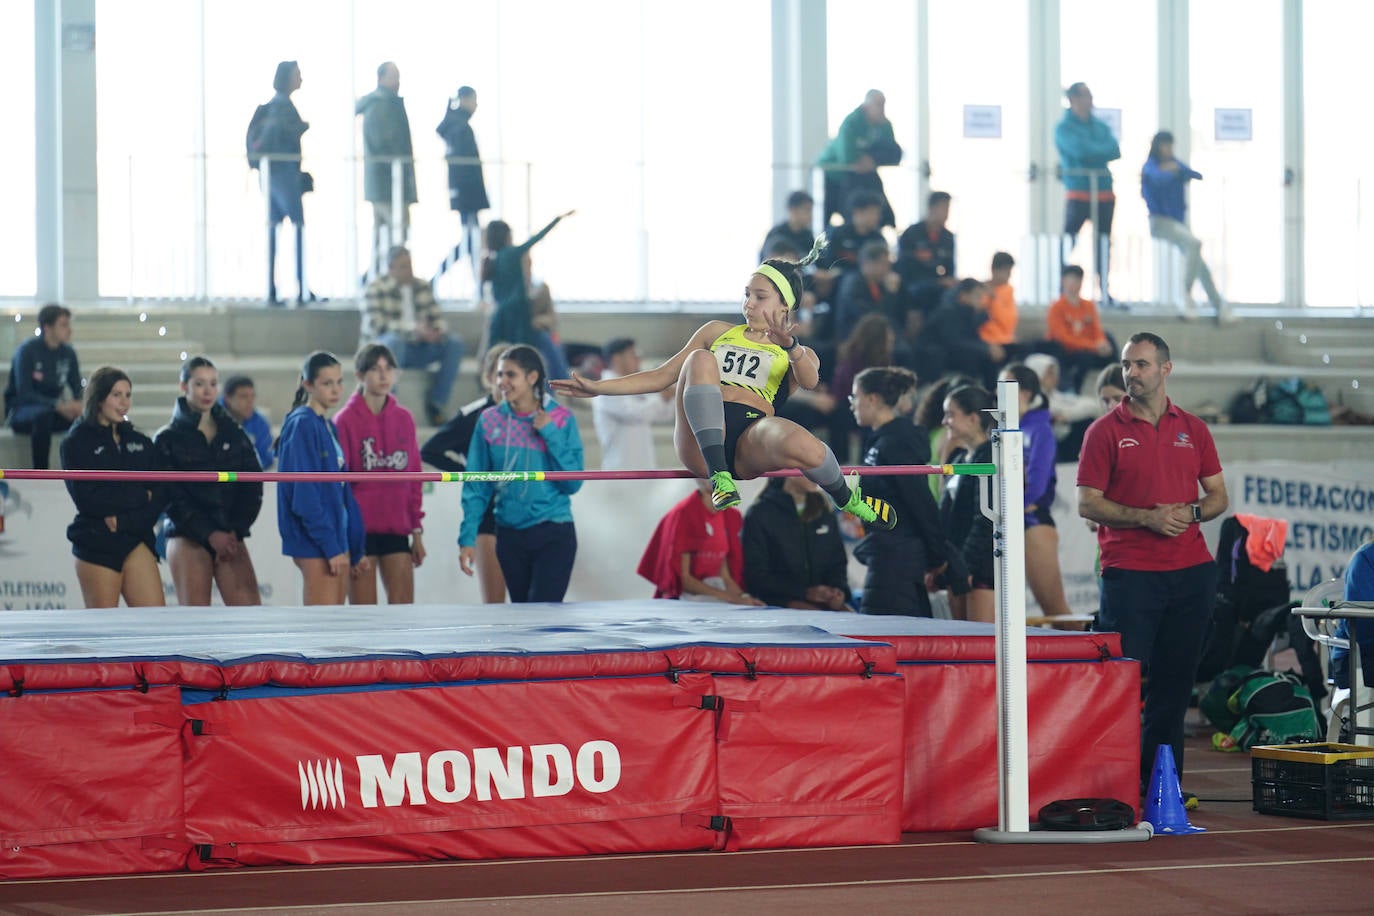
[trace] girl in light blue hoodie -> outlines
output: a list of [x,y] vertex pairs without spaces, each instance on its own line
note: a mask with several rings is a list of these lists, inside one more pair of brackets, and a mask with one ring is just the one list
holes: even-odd
[[[567,589],[577,549],[576,534],[569,496],[581,489],[581,481],[546,481],[497,484],[465,481],[462,494],[463,519],[459,534],[460,564],[465,574],[472,576],[478,526],[489,505],[495,498],[496,552],[512,602],[561,602]],[[529,345],[516,345],[503,352],[496,371],[503,402],[482,412],[468,450],[467,471],[567,471],[584,469],[583,450],[575,415],[549,398],[546,369],[538,352]]]

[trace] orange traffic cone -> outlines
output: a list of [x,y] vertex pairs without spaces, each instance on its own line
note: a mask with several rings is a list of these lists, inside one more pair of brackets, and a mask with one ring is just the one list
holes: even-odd
[[1172,748],[1169,744],[1160,744],[1157,748],[1151,777],[1147,790],[1142,820],[1148,822],[1156,835],[1181,835],[1205,832],[1205,828],[1197,827],[1190,824],[1186,813]]

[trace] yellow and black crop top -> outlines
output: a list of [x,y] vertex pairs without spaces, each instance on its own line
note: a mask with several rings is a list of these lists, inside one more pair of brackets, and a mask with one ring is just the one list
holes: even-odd
[[786,350],[773,344],[751,341],[745,335],[746,325],[736,325],[723,333],[712,342],[709,349],[716,357],[722,384],[744,388],[753,392],[776,406],[786,399],[787,393],[784,387],[789,366]]

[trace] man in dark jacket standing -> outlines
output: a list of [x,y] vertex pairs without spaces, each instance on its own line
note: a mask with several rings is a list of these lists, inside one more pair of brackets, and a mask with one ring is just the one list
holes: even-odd
[[37,315],[40,334],[24,341],[15,352],[4,397],[6,418],[13,431],[31,436],[31,462],[34,469],[48,469],[51,433],[68,429],[81,412],[84,387],[75,350],[71,346],[71,311],[64,306],[49,304],[42,307]]
[[[417,201],[411,133],[404,101],[398,94],[400,82],[399,70],[395,63],[388,61],[377,67],[377,89],[357,101],[356,112],[363,117],[364,165],[364,197],[373,207],[374,219],[372,276],[380,274],[385,269],[385,255],[392,247],[405,244],[408,233],[408,206]],[[401,189],[393,187],[397,164],[402,182]]]
[[470,121],[477,108],[477,93],[471,86],[461,86],[435,131],[445,140],[448,172],[450,208],[460,214],[461,239],[435,273],[431,286],[465,253],[471,263],[475,299],[481,298],[480,259],[480,233],[479,212],[489,208],[479,150]]

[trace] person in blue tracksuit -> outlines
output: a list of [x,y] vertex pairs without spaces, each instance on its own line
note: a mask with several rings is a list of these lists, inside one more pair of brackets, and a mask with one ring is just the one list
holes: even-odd
[[[363,517],[348,483],[280,483],[278,489],[278,524],[284,555],[292,557],[303,576],[303,605],[341,605],[346,603],[350,574],[371,571],[371,560],[366,556]],[[337,406],[343,395],[342,369],[337,356],[320,350],[305,359],[292,409],[284,420],[276,445],[280,472],[320,472],[345,470],[345,459],[333,422],[325,414]]]

